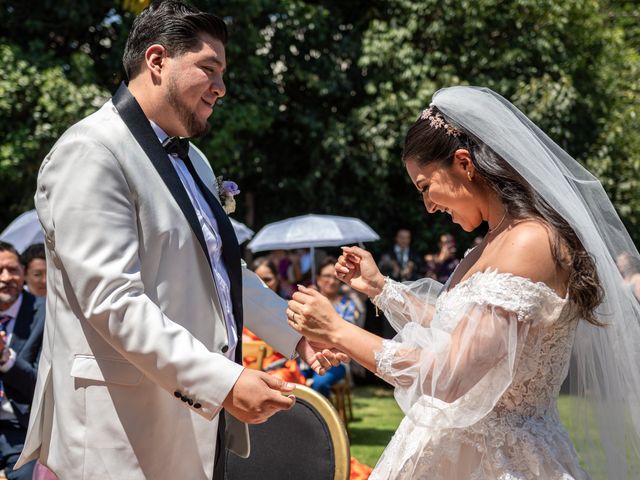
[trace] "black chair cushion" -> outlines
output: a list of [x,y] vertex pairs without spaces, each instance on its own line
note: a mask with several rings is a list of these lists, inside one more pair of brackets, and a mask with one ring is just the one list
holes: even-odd
[[335,472],[334,450],[328,428],[324,420],[312,406],[303,399],[297,398],[294,407],[290,410],[278,413],[262,424],[249,426],[251,445],[250,458],[244,459],[228,451],[226,453],[225,480],[246,480],[251,479],[272,480],[333,480]]

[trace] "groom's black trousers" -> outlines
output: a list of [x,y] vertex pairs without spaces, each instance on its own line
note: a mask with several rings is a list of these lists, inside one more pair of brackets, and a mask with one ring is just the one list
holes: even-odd
[[224,480],[225,476],[224,473],[226,456],[225,439],[225,431],[226,427],[225,412],[223,408],[218,415],[219,421],[218,426],[216,447],[214,467],[213,480]]

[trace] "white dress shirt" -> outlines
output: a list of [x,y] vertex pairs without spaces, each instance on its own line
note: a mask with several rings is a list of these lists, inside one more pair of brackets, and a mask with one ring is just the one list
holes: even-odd
[[[238,341],[238,335],[233,314],[230,290],[230,281],[227,270],[221,257],[222,253],[222,243],[218,231],[217,223],[209,205],[200,190],[184,162],[177,155],[167,154],[188,194],[194,208],[204,236],[210,260],[216,287],[222,308],[227,331],[228,349],[225,355],[230,359],[235,360],[235,351]],[[162,143],[168,136],[160,127],[150,120],[151,126]]]

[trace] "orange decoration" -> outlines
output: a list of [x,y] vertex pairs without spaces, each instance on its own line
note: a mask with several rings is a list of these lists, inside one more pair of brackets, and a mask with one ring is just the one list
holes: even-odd
[[363,480],[368,479],[372,472],[372,468],[366,465],[359,462],[355,457],[351,457],[351,469],[350,480]]
[[[279,368],[267,371],[268,374],[278,377],[287,382],[305,385],[306,380],[300,370],[296,360],[288,360]],[[285,357],[279,353],[274,351],[274,353],[265,359],[263,363],[263,369],[267,370],[270,365],[278,361],[282,361]],[[242,334],[243,341],[263,341],[262,339],[245,327]],[[243,357],[243,363],[245,367],[256,362],[256,357],[247,355]]]

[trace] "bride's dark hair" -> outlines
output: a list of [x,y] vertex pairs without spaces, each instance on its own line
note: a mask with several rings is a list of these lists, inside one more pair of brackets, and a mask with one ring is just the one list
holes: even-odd
[[477,173],[498,196],[511,217],[515,219],[527,219],[536,218],[548,225],[552,233],[552,254],[556,265],[569,270],[568,289],[569,297],[576,306],[578,315],[594,325],[603,326],[593,313],[603,299],[603,293],[593,258],[585,249],[571,226],[499,155],[478,139],[472,137],[446,123],[432,121],[435,115],[444,120],[444,116],[432,106],[428,117],[424,114],[412,126],[407,133],[402,158],[403,162],[414,161],[421,167],[435,162],[451,167],[456,149],[468,149]]

